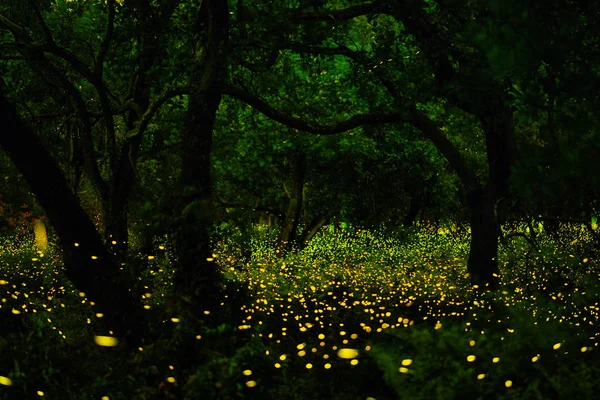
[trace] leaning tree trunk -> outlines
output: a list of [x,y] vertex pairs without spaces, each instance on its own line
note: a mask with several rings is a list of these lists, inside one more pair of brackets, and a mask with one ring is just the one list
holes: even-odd
[[211,256],[210,229],[212,208],[211,201],[211,153],[212,135],[217,111],[222,95],[222,89],[227,67],[228,13],[227,1],[217,0],[205,0],[200,9],[197,21],[196,50],[197,64],[193,65],[192,80],[193,89],[190,97],[183,134],[182,153],[182,169],[180,179],[181,191],[180,220],[175,232],[177,251],[177,263],[174,279],[175,287],[178,293],[191,297],[194,304],[193,314],[200,310],[214,310],[220,302],[220,275],[216,264]]
[[301,215],[303,199],[303,191],[305,179],[306,165],[306,157],[305,153],[301,152],[294,156],[292,168],[292,175],[293,179],[287,211],[277,241],[277,251],[278,255],[282,255],[291,249],[296,238],[299,221]]
[[0,135],[0,144],[23,175],[54,228],[63,248],[63,257],[67,278],[94,303],[95,312],[104,314],[107,327],[119,336],[129,336],[131,343],[136,343],[140,337],[142,329],[142,311],[129,290],[131,286],[124,280],[118,265],[108,252],[93,224],[70,189],[66,179],[57,165],[36,136],[21,120],[13,107],[9,104],[0,87],[0,120],[4,125]]
[[297,238],[296,243],[297,248],[300,250],[304,249],[308,244],[320,230],[329,220],[330,216],[315,216],[311,221],[304,229],[301,235]]

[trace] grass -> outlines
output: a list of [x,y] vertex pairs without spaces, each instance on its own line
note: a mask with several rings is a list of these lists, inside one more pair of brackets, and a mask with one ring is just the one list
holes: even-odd
[[94,344],[92,327],[96,318],[62,275],[56,251],[36,252],[32,240],[9,241],[3,246],[0,270],[0,313],[2,320],[0,340],[0,399],[50,398],[55,399],[249,399],[501,399],[596,398],[600,387],[600,367],[597,361],[599,332],[599,267],[584,231],[574,226],[561,232],[561,248],[541,231],[537,233],[538,250],[522,237],[514,237],[501,248],[501,289],[491,294],[469,285],[465,263],[468,253],[468,232],[447,227],[434,234],[418,229],[402,232],[326,229],[303,250],[280,258],[273,253],[273,234],[259,228],[250,233],[231,232],[215,245],[215,255],[227,283],[221,310],[211,310],[206,323],[189,324],[176,306],[171,288],[172,262],[167,255],[168,243],[157,243],[156,253],[141,277],[142,298],[150,323],[144,345],[131,356],[118,347],[104,347]]

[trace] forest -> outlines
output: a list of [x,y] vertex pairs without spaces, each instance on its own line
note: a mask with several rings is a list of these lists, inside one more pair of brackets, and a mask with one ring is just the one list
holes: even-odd
[[254,399],[377,399],[597,399],[600,392],[600,227],[600,1],[555,0],[1,0],[0,11],[0,400],[49,398],[65,400]]

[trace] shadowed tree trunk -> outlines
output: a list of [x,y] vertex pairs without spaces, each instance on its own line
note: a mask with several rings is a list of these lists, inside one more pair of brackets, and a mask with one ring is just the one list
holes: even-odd
[[315,216],[311,221],[304,229],[301,235],[297,238],[296,243],[298,249],[301,250],[305,248],[306,246],[314,237],[319,231],[329,220],[330,216]]
[[500,198],[508,195],[509,179],[516,152],[516,147],[514,137],[514,126],[512,112],[504,103],[500,96],[490,96],[484,104],[483,109],[478,116],[485,134],[488,165],[488,184],[483,188],[470,191],[468,198],[471,223],[472,236],[468,267],[474,284],[488,284],[491,289],[497,288],[498,280],[498,240],[500,233],[496,210],[496,206]]
[[306,154],[302,152],[295,154],[292,166],[292,187],[289,196],[289,201],[287,211],[277,241],[277,251],[279,255],[283,255],[287,251],[291,249],[294,243],[296,238],[299,221],[301,215],[303,199],[303,192],[306,170]]
[[[150,89],[155,86],[150,74],[161,49],[161,34],[168,23],[177,5],[177,1],[168,1],[159,6],[153,6],[149,0],[137,0],[129,2],[129,6],[134,8],[139,16],[137,30],[139,34],[137,40],[141,49],[138,58],[135,84],[131,96],[135,110],[130,110],[127,115],[128,131],[132,132],[140,122],[141,117],[148,109],[150,105]],[[137,134],[127,139],[121,146],[117,165],[112,175],[107,197],[104,202],[105,215],[104,220],[104,232],[105,240],[116,255],[122,258],[126,255],[129,247],[128,224],[128,208],[131,195],[136,179],[136,172],[135,168],[142,139],[142,135]]]
[[411,197],[408,211],[405,217],[402,222],[404,227],[409,227],[413,225],[421,208],[421,203],[418,195],[415,194]]
[[211,215],[212,211],[211,196],[210,155],[213,130],[217,111],[222,95],[222,89],[227,69],[228,6],[226,1],[216,0],[204,0],[198,15],[196,30],[196,62],[192,67],[192,92],[190,96],[183,135],[182,152],[182,167],[180,181],[182,190],[179,210],[180,220],[174,232],[176,240],[178,258],[174,280],[177,293],[191,297],[196,305],[204,310],[213,309],[220,303],[220,274],[211,255],[210,234]]
[[94,225],[80,205],[55,161],[46,150],[32,131],[22,122],[13,106],[9,104],[0,87],[0,119],[4,127],[0,135],[0,144],[23,175],[54,228],[63,248],[63,258],[68,279],[95,304],[94,311],[103,313],[107,327],[119,336],[127,336],[132,344],[138,342],[142,331],[142,310],[132,296],[129,283],[125,281],[117,263],[112,259]]
[[467,266],[473,283],[479,285],[485,286],[486,282],[491,290],[497,288],[497,282],[498,266],[497,262],[498,250],[499,227],[495,215],[495,195],[488,188],[473,191],[468,194],[468,206],[470,214],[471,237],[469,257]]

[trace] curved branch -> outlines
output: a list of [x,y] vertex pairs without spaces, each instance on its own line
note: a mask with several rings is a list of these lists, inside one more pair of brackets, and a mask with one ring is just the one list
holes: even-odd
[[7,29],[11,31],[16,38],[19,38],[27,34],[26,33],[24,29],[24,28],[8,19],[2,15],[0,15],[0,25],[4,26]]
[[478,187],[479,183],[469,168],[466,160],[452,141],[450,141],[438,126],[436,122],[430,119],[427,115],[419,111],[414,105],[409,107],[409,112],[410,116],[408,121],[416,128],[420,130],[425,137],[429,139],[445,158],[456,173],[467,191],[467,193]]
[[148,126],[150,121],[156,114],[164,103],[171,98],[182,95],[189,95],[192,91],[192,86],[177,86],[164,90],[163,92],[148,108],[140,119],[139,124],[135,130],[130,133],[130,137],[143,135]]
[[341,133],[365,125],[369,125],[387,123],[395,123],[407,121],[405,113],[397,111],[384,112],[354,115],[348,119],[332,125],[322,125],[308,122],[300,118],[294,117],[282,111],[275,109],[265,101],[255,95],[231,86],[225,86],[223,90],[223,95],[228,95],[244,102],[253,107],[266,116],[278,122],[298,130],[314,134],[323,135],[329,135]]
[[33,11],[36,16],[41,27],[47,42],[50,43],[55,43],[53,37],[53,36],[42,15],[39,9],[39,8],[33,0],[28,0],[28,2]]

